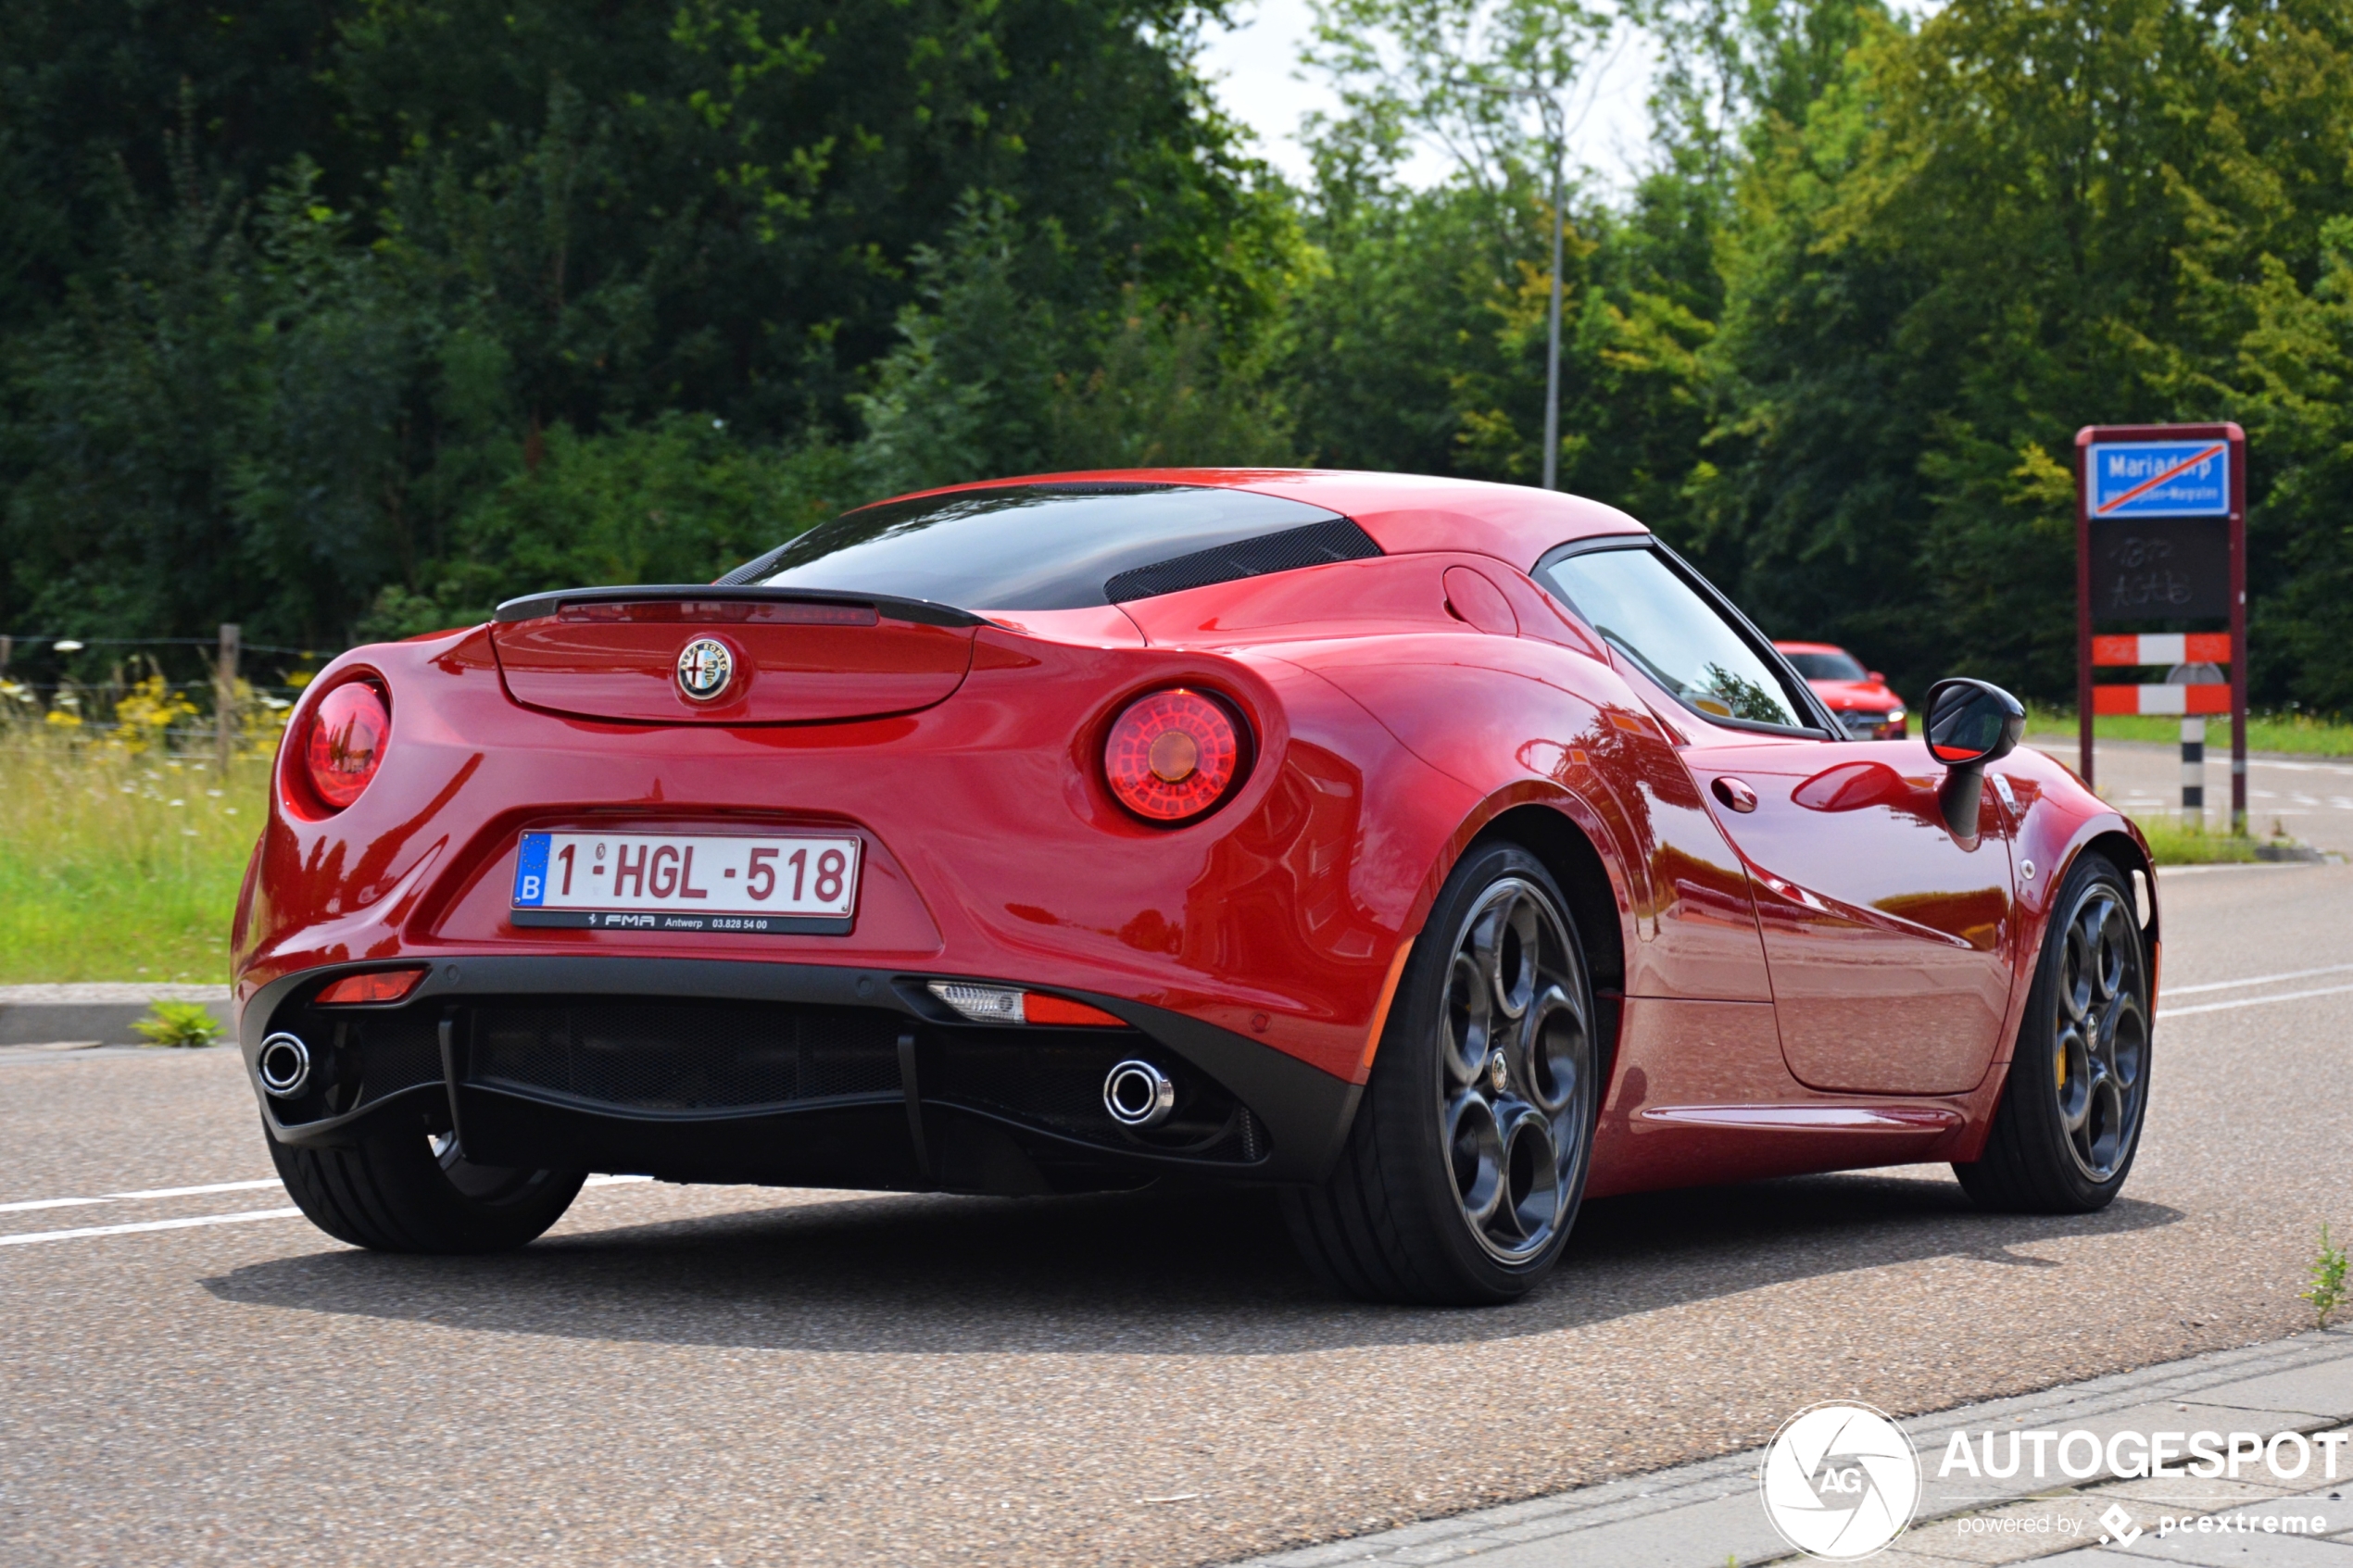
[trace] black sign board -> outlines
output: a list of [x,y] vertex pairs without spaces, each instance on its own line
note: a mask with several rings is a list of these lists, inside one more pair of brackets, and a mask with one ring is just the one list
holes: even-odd
[[2227,619],[2231,612],[2230,524],[2222,518],[2142,517],[2090,520],[2092,615],[2095,623],[2157,619]]

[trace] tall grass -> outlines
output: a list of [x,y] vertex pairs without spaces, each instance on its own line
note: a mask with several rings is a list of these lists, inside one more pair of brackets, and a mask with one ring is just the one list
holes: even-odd
[[268,759],[240,757],[223,776],[210,759],[174,756],[157,745],[135,749],[110,737],[58,733],[46,725],[0,725],[0,984],[84,981],[225,982],[233,902],[266,807]]

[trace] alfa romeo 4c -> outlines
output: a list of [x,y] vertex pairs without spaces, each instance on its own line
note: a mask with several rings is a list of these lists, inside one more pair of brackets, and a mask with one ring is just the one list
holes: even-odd
[[1554,1267],[1585,1197],[1795,1173],[1943,1160],[1982,1204],[2063,1214],[2105,1205],[2128,1176],[2146,1107],[2158,930],[2148,850],[2131,824],[2020,738],[2021,708],[1992,685],[1948,680],[1927,695],[1918,739],[1855,740],[1740,611],[1629,516],[1541,490],[1389,475],[1221,470],[1061,475],[959,487],[851,510],[707,584],[583,587],[510,601],[487,625],[347,652],[308,688],[276,764],[272,809],[240,897],[234,945],[242,1047],[272,1155],[296,1203],[328,1234],[370,1248],[441,1253],[520,1247],[551,1225],[594,1171],[690,1181],[1022,1195],[1122,1188],[1171,1177],[1278,1187],[1304,1257],[1332,1285],[1375,1299],[1483,1303],[1519,1296]]

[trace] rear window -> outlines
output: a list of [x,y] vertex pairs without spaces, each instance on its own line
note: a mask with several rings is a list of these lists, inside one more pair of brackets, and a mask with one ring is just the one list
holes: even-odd
[[1785,655],[1801,676],[1808,680],[1843,681],[1864,681],[1868,673],[1858,661],[1846,653],[1790,652]]
[[1223,488],[1076,483],[967,491],[868,507],[828,521],[722,578],[724,584],[827,589],[924,599],[970,609],[1038,610],[1092,607],[1331,560],[1361,558],[1381,553],[1361,529],[1340,515],[1294,500]]

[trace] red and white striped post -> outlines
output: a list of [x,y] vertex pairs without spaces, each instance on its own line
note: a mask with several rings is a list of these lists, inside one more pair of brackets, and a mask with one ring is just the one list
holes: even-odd
[[[2095,714],[2182,715],[2183,811],[2202,814],[2205,717],[2228,712],[2232,718],[2232,830],[2245,832],[2246,803],[2246,438],[2235,422],[2207,425],[2086,427],[2077,433],[2079,710],[2080,772],[2093,782]],[[2229,632],[2099,635],[2095,620],[2225,620]],[[2095,668],[2169,666],[2173,677],[2161,684],[2095,684]],[[2200,666],[2228,665],[2228,682],[2197,680]],[[2095,522],[2100,523],[2102,549],[2095,550]]]
[[2172,671],[2166,683],[2094,686],[2095,714],[2184,715],[2180,727],[2183,816],[2203,818],[2206,716],[2231,711],[2231,686],[2219,678],[2199,681],[2200,668],[2233,663],[2229,633],[2095,635],[2091,660],[2095,667],[2167,667]]

